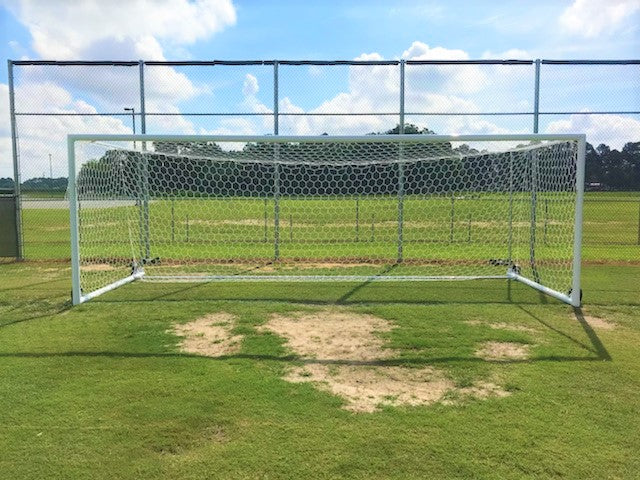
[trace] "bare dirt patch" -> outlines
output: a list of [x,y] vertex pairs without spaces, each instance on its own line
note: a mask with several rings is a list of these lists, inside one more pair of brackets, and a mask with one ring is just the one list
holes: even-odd
[[584,318],[587,323],[593,328],[603,330],[612,330],[619,326],[615,323],[600,317],[585,315]]
[[288,316],[274,314],[263,328],[287,339],[287,346],[297,354],[305,358],[365,362],[388,358],[392,352],[383,348],[383,340],[375,333],[391,331],[392,326],[388,321],[371,315],[359,314],[337,310],[327,310],[317,313],[299,313]]
[[398,406],[405,405],[414,406],[431,404],[442,400],[449,391],[455,388],[454,383],[439,371],[428,366],[418,369],[393,366],[384,367],[347,365],[342,365],[335,367],[319,364],[311,364],[303,367],[296,367],[284,378],[292,383],[313,382],[321,389],[344,398],[347,402],[344,408],[356,412],[375,412],[381,405]]
[[530,333],[536,333],[540,332],[536,329],[522,325],[503,322],[488,322],[477,320],[470,320],[463,322],[468,325],[475,326],[486,326],[492,329],[499,330],[504,330],[521,332]]
[[235,324],[235,316],[224,312],[217,312],[197,319],[189,323],[176,325],[169,332],[184,338],[180,344],[181,350],[185,352],[200,355],[214,357],[218,357],[235,353],[240,349],[243,336],[231,334]]
[[492,341],[484,343],[476,350],[475,355],[486,360],[495,361],[522,360],[529,358],[530,352],[530,345],[512,342],[499,342]]
[[318,388],[343,398],[346,402],[344,408],[356,412],[374,412],[382,406],[407,406],[428,405],[445,400],[450,393],[459,392],[466,397],[486,398],[490,396],[502,396],[509,394],[495,384],[490,388],[483,384],[465,389],[457,389],[453,381],[442,371],[432,367],[412,368],[380,364],[394,356],[394,350],[385,347],[381,334],[392,330],[394,326],[386,320],[372,315],[360,314],[334,308],[312,313],[299,312],[286,315],[274,314],[260,330],[277,334],[286,340],[286,345],[304,361],[306,365],[292,367],[285,376],[285,380],[294,383],[312,383]]
[[89,265],[82,265],[81,268],[84,271],[92,272],[103,271],[112,271],[116,269],[117,268],[110,264],[93,264]]

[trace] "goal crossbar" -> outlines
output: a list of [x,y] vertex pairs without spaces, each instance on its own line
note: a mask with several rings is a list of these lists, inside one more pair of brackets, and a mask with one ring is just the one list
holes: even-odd
[[[78,134],[68,135],[69,187],[73,304],[79,304],[133,281],[272,282],[366,282],[501,279],[516,280],[575,307],[581,304],[580,285],[585,138],[583,134],[294,136],[122,135]],[[320,146],[331,146],[327,154]]]

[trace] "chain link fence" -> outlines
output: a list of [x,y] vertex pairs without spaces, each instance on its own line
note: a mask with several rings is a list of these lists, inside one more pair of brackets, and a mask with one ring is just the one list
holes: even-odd
[[[587,163],[587,187],[584,236],[585,258],[595,260],[602,258],[630,261],[640,260],[640,145],[632,146],[640,140],[640,61],[468,60],[464,61],[414,60],[381,61],[202,61],[168,62],[150,61],[104,62],[9,61],[10,114],[13,137],[13,159],[0,159],[0,167],[6,172],[3,187],[15,187],[18,198],[19,257],[30,259],[68,259],[68,213],[63,191],[66,179],[66,135],[70,133],[137,133],[277,135],[345,135],[390,132],[454,134],[547,133],[587,133],[587,141],[593,145],[592,161]],[[619,169],[629,180],[621,185],[600,181],[602,168],[615,177]]]

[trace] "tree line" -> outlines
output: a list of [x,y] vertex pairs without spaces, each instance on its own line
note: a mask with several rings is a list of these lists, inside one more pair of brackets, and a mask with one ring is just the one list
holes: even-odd
[[604,190],[631,191],[640,191],[640,142],[627,142],[620,151],[611,148],[605,144],[601,144],[595,148],[587,142],[585,159],[586,169],[585,181],[588,187],[596,187]]
[[[498,154],[487,156],[464,145],[454,148],[449,144],[415,144],[400,151],[398,144],[377,142],[344,144],[337,143],[293,144],[255,143],[247,144],[240,150],[225,151],[217,144],[210,142],[191,142],[187,143],[157,143],[154,148],[158,155],[146,154],[150,186],[154,194],[213,194],[225,196],[242,192],[254,195],[271,195],[276,187],[283,195],[372,193],[389,194],[397,193],[400,182],[406,193],[426,193],[451,190],[503,190],[508,176],[505,159]],[[602,144],[595,147],[587,142],[586,155],[586,186],[593,189],[640,191],[640,142],[629,142],[619,151]],[[135,192],[140,172],[140,154],[128,154],[114,150],[84,164],[79,174],[78,183],[87,191],[101,189],[100,179],[111,181],[113,185],[108,189]],[[67,178],[33,178],[21,183],[22,191],[65,191]],[[437,165],[419,161],[404,164],[402,170],[390,160],[401,157],[406,160],[435,156],[445,157]],[[434,134],[431,130],[408,124],[403,131],[409,134]],[[0,189],[13,189],[13,178],[0,178]],[[353,161],[348,165],[330,165],[330,158]],[[273,159],[276,153],[281,163],[276,174]],[[400,131],[397,127],[381,133],[396,134]],[[548,171],[549,176],[567,173]],[[313,161],[325,162],[321,165],[312,165]],[[461,153],[466,156],[461,159],[454,158]],[[309,161],[300,163],[301,158]]]
[[[540,146],[534,168],[531,153],[527,151],[516,153],[479,151],[465,144],[454,148],[450,142],[434,143],[401,143],[390,141],[285,143],[267,142],[247,143],[235,149],[224,148],[212,141],[160,142],[147,152],[108,150],[100,158],[84,164],[78,176],[78,189],[81,194],[131,197],[162,196],[271,197],[277,195],[290,196],[435,194],[522,191],[537,189],[544,191],[562,191],[570,184],[575,173],[573,164],[562,161],[575,155],[575,145],[568,142]],[[416,129],[412,133],[431,134],[429,130]],[[535,186],[530,182],[535,172]],[[396,129],[383,133],[398,133]]]

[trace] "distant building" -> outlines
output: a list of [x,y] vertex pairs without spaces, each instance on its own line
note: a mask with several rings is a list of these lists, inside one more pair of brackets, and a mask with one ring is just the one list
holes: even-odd
[[586,190],[589,191],[602,191],[607,190],[606,186],[600,182],[588,182],[586,185]]

